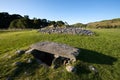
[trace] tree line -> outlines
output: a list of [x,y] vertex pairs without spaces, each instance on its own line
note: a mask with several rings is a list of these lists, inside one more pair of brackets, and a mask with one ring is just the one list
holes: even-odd
[[0,29],[10,29],[8,28],[12,29],[11,28],[19,29],[23,29],[30,28],[37,29],[52,25],[54,25],[54,27],[61,26],[65,25],[65,22],[61,21],[52,21],[45,19],[36,18],[30,19],[28,15],[21,16],[20,14],[14,14],[10,15],[9,13],[5,12],[1,12],[0,15]]
[[29,28],[36,29],[43,28],[49,26],[53,25],[51,26],[56,27],[61,27],[63,26],[68,27],[72,27],[87,28],[120,28],[120,18],[113,19],[109,20],[105,20],[97,22],[94,22],[86,24],[78,23],[71,25],[70,26],[67,22],[59,21],[52,21],[45,19],[36,18],[30,19],[28,15],[21,16],[20,14],[10,14],[6,12],[1,12],[0,15],[0,29],[10,29],[8,28],[13,29],[13,28],[18,29],[24,29]]

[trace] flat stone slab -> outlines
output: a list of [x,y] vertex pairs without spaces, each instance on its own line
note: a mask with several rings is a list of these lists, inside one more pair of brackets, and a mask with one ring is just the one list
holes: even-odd
[[33,51],[34,49],[37,50],[45,52],[56,55],[56,56],[60,56],[63,57],[68,58],[73,61],[76,61],[76,55],[77,57],[80,51],[79,49],[69,46],[65,44],[63,44],[52,42],[47,42],[49,41],[45,42],[39,42],[31,45],[30,47]]

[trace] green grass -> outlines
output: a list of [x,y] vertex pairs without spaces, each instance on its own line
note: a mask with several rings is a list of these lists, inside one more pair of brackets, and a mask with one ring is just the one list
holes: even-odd
[[[119,80],[120,78],[120,33],[120,29],[93,29],[92,31],[96,32],[96,35],[90,36],[72,35],[60,34],[42,34],[38,32],[35,30],[15,31],[0,31],[0,80],[4,80],[8,77],[12,77],[13,80]],[[29,55],[30,54],[16,55],[15,52],[17,50],[30,48],[28,47],[33,43],[41,41],[39,42],[46,41],[50,41],[62,43],[75,47],[79,48],[81,51],[77,61],[75,64],[78,70],[77,73],[69,73],[66,71],[64,66],[62,66],[59,68],[55,70],[44,67],[43,66],[36,63],[33,56]],[[98,71],[98,74],[96,74],[88,69],[88,66],[91,65],[95,66]],[[14,66],[13,63],[18,61],[22,62],[22,65],[18,66]],[[27,59],[29,59],[29,58],[33,59],[33,63],[31,64],[26,63]],[[28,74],[25,73],[27,72]]]

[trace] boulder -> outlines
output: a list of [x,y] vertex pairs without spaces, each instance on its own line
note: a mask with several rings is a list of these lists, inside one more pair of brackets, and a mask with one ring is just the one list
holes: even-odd
[[30,46],[31,50],[29,51],[35,50],[33,49],[38,50],[45,52],[47,52],[51,54],[61,56],[67,58],[69,58],[71,60],[76,61],[76,55],[77,57],[80,51],[79,49],[69,46],[65,44],[63,44],[52,42],[40,42],[36,43]]
[[25,50],[17,50],[15,53],[19,55],[23,54],[24,52],[25,54]]
[[76,59],[76,58],[79,54],[80,50],[76,48],[69,46],[65,44],[63,44],[52,42],[48,42],[49,41],[45,42],[39,42],[31,45],[29,50],[28,50],[24,53],[29,53],[33,55],[38,62],[38,63],[42,64],[46,64],[46,65],[50,66],[52,65],[54,69],[60,67],[62,65],[67,65],[77,60]]

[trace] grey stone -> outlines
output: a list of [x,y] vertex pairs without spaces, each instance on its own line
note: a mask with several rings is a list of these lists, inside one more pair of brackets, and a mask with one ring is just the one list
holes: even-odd
[[30,75],[31,73],[27,71],[25,71],[24,74],[26,75]]
[[28,59],[27,62],[28,63],[32,63],[32,59]]
[[71,65],[67,66],[66,65],[66,70],[69,72],[76,72],[76,68],[73,66],[69,66]]
[[[51,66],[52,65],[54,69],[61,66],[62,65],[66,65],[71,63],[75,61],[76,61],[76,57],[79,55],[80,51],[79,49],[69,46],[65,44],[63,44],[52,42],[48,42],[49,41],[45,42],[39,42],[31,45],[29,50],[28,50],[24,53],[31,53],[35,58],[37,62],[41,65]],[[28,64],[30,62],[31,64],[31,60],[28,60]]]
[[28,75],[27,74],[29,73],[25,71],[24,74]]
[[96,72],[94,73],[98,73],[98,71],[94,66],[90,65],[89,68],[90,70]]
[[32,48],[26,52],[28,52],[31,51],[35,49],[36,50],[38,50],[50,53],[56,55],[68,58],[71,60],[76,61],[76,55],[77,57],[80,51],[79,49],[69,46],[65,44],[63,44],[52,42],[39,42],[30,46]]
[[23,63],[19,62],[15,62],[14,61],[13,66],[19,66]]
[[23,50],[18,50],[14,53],[21,55],[19,54],[22,54],[26,52]]

